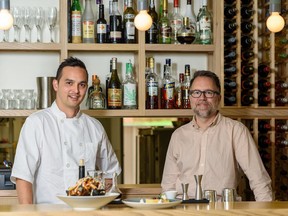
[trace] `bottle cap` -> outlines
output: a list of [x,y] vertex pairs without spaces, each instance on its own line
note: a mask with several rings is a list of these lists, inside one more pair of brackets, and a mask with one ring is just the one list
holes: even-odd
[[80,159],[79,166],[84,166],[84,159]]

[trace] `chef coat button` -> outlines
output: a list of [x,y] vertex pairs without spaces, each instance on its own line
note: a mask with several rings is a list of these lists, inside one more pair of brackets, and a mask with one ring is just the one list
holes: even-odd
[[69,168],[70,166],[69,162],[68,164],[67,162],[66,167]]

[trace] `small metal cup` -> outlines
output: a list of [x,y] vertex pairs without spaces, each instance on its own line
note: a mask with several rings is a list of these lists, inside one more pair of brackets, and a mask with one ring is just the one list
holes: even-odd
[[216,202],[217,200],[217,195],[215,190],[204,190],[204,198],[208,200],[210,201],[208,202]]
[[236,201],[236,190],[233,188],[224,188],[222,194],[222,201],[225,202],[232,202]]

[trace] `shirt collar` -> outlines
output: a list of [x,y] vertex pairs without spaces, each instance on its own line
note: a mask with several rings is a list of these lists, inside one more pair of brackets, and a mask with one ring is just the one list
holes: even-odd
[[[62,111],[61,111],[57,105],[56,101],[54,101],[51,106],[50,108],[51,108],[53,114],[57,116],[57,117],[62,119],[65,118],[66,118],[66,114]],[[76,119],[80,118],[81,114],[82,114],[80,110],[79,110],[75,117],[72,117]]]
[[[212,127],[218,124],[222,118],[222,116],[219,111],[218,111],[217,115],[215,117],[211,123],[210,123],[209,127]],[[192,120],[191,122],[193,127],[198,129],[200,128],[197,123],[196,120],[195,115],[194,115]]]

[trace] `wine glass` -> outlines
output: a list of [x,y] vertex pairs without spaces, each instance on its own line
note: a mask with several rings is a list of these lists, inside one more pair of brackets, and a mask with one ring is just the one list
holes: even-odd
[[24,25],[26,33],[25,42],[31,42],[31,31],[34,25],[35,21],[35,15],[33,9],[30,7],[28,7],[24,9]]
[[42,29],[44,25],[45,20],[45,16],[44,11],[41,7],[36,7],[34,8],[35,14],[35,25],[37,29],[37,42],[41,42],[42,40]]
[[24,16],[23,14],[24,8],[18,7],[13,7],[11,10],[13,18],[14,37],[14,42],[20,42],[20,34],[22,27],[24,23]]
[[55,7],[51,7],[49,8],[48,8],[46,17],[48,26],[49,26],[50,34],[50,42],[54,43],[54,41],[55,41],[53,36],[54,32],[55,24],[56,26],[57,16],[57,8]]

